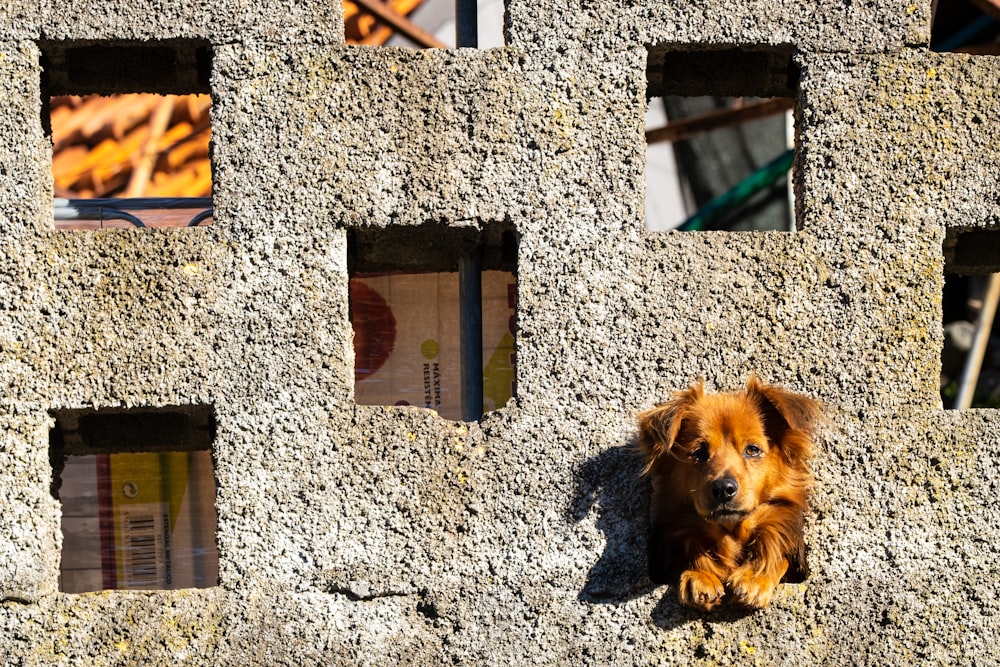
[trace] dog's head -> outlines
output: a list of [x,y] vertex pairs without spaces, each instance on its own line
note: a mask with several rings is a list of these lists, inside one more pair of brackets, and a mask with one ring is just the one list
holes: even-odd
[[658,479],[661,490],[681,503],[691,505],[702,518],[713,523],[730,524],[741,521],[763,503],[787,501],[803,507],[811,478],[807,462],[811,455],[811,431],[820,413],[818,403],[810,398],[761,383],[752,376],[742,392],[707,394],[701,382],[675,395],[673,400],[639,414],[640,445],[647,462],[645,472]]

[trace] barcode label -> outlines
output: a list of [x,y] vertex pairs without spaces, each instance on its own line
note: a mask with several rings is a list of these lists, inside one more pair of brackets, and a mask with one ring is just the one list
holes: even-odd
[[151,513],[148,507],[137,506],[121,512],[119,552],[121,568],[118,579],[120,588],[149,589],[169,587],[171,583],[169,553],[169,515],[158,507]]

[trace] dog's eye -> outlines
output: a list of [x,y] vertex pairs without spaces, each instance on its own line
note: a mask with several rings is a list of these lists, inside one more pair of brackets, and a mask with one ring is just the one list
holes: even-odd
[[743,454],[745,458],[757,458],[761,457],[764,453],[762,449],[758,445],[754,444],[750,444],[745,447]]
[[691,460],[697,463],[704,463],[708,461],[709,457],[709,453],[707,445],[703,445],[691,452],[690,457]]

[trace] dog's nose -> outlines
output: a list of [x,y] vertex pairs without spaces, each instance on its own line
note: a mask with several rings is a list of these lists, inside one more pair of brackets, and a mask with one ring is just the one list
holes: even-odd
[[712,496],[716,503],[725,503],[732,499],[737,493],[739,486],[737,481],[730,477],[725,477],[712,482],[711,489]]

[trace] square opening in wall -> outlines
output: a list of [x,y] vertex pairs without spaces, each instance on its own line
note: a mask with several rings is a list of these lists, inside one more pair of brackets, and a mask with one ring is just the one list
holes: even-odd
[[794,126],[792,115],[797,74],[791,62],[791,53],[783,50],[760,52],[735,50],[675,51],[663,46],[650,50],[647,70],[649,105],[647,113],[646,226],[650,231],[683,230],[794,230],[794,206],[788,180],[794,154]]
[[977,55],[1000,55],[1000,5],[994,0],[949,0],[933,3],[933,12],[931,35],[931,49],[940,52],[956,52]]
[[422,226],[382,229],[353,229],[349,235],[350,306],[355,352],[355,401],[364,405],[402,405],[429,408],[448,419],[475,421],[485,412],[503,407],[515,395],[516,279],[517,238],[513,229],[496,226],[474,229]]
[[175,41],[146,44],[43,42],[44,88],[48,105],[45,121],[53,142],[52,162],[57,230],[153,227],[203,226],[212,223],[212,170],[210,156],[210,121],[211,99],[206,85],[210,61],[207,47],[193,42]]
[[1000,293],[1000,234],[996,229],[952,229],[947,232],[944,248],[946,270],[942,303],[944,338],[941,356],[941,395],[943,407],[955,409],[1000,407],[1000,330],[996,316]]
[[489,48],[505,46],[503,33],[504,17],[504,1],[499,0],[346,0],[343,2],[346,41],[350,44],[381,45],[427,48],[452,48],[456,46]]
[[211,446],[214,438],[214,412],[207,406],[180,406],[163,408],[54,410],[55,427],[50,431],[50,457],[53,468],[53,494],[62,506],[61,526],[63,537],[60,571],[60,591],[74,593],[113,589],[150,590],[212,587],[218,584],[218,559],[216,545],[215,480]]

